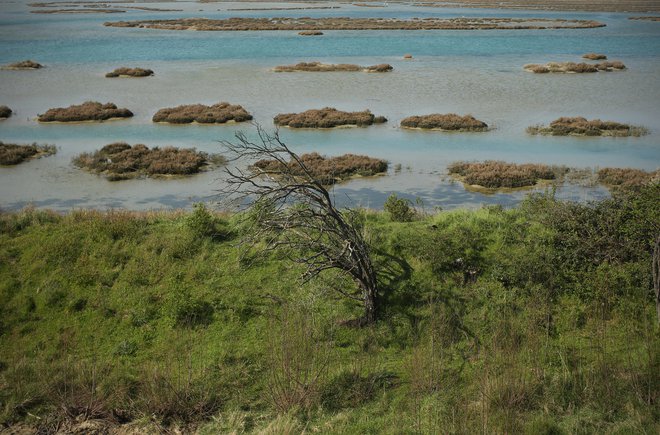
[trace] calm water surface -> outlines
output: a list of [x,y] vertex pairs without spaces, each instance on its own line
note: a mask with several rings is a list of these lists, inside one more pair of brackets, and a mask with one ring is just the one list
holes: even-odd
[[[112,141],[191,147],[210,152],[222,152],[218,140],[231,140],[237,130],[251,131],[252,126],[179,126],[153,125],[150,118],[159,108],[185,104],[225,101],[243,105],[263,125],[271,129],[274,114],[330,106],[345,110],[369,110],[390,120],[387,124],[373,127],[322,131],[281,129],[281,136],[297,152],[317,151],[329,155],[353,152],[387,159],[392,163],[389,176],[370,179],[356,179],[335,188],[337,199],[345,204],[380,207],[391,191],[423,200],[427,207],[471,207],[487,204],[515,205],[527,192],[487,195],[469,192],[446,176],[446,167],[451,161],[496,159],[517,162],[536,162],[583,167],[636,167],[650,170],[660,166],[660,23],[627,20],[628,14],[424,8],[393,4],[386,8],[361,8],[343,4],[336,10],[230,12],[228,8],[245,7],[245,3],[148,3],[148,7],[179,8],[185,12],[160,12],[129,11],[123,14],[52,15],[30,14],[26,1],[0,4],[0,65],[29,58],[48,66],[39,71],[0,71],[0,103],[11,107],[16,115],[0,124],[0,140],[7,142],[33,142],[57,144],[59,154],[12,167],[0,167],[0,209],[15,209],[30,204],[57,209],[83,207],[144,209],[189,207],[194,201],[213,200],[222,183],[222,169],[184,179],[111,182],[73,167],[70,159],[80,152],[93,151]],[[202,32],[109,28],[102,25],[105,21],[196,16],[214,18],[237,16],[333,16],[359,17],[500,16],[596,19],[607,24],[606,28],[566,30],[468,31],[327,31],[323,37],[299,37],[296,32]],[[633,123],[650,127],[651,134],[641,138],[577,138],[531,137],[524,132],[527,126],[575,115]],[[86,100],[111,101],[136,113],[134,119],[97,124],[39,125],[34,119],[49,108],[78,104]],[[470,113],[494,127],[493,132],[472,134],[406,131],[396,127],[405,116],[435,112]],[[522,71],[523,64],[553,61],[579,61],[582,53],[599,51],[628,65],[627,71],[579,75],[535,75]],[[362,64],[391,63],[395,71],[387,74],[345,73],[271,73],[272,66],[313,60]],[[144,79],[105,79],[103,74],[119,66],[140,66],[154,69],[157,75]],[[558,195],[579,201],[607,196],[605,189],[564,185]],[[404,53],[413,53],[414,60],[402,60]],[[248,7],[266,7],[270,4],[248,3]],[[273,7],[300,6],[277,3]]]

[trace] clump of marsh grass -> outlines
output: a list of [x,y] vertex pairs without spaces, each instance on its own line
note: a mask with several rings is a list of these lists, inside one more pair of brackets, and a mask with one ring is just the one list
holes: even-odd
[[306,36],[320,36],[325,34],[321,31],[301,31],[297,33],[299,34],[297,35]]
[[222,156],[212,155],[189,148],[183,149],[172,147],[157,148],[157,147],[149,148],[145,145],[139,144],[132,146],[123,142],[117,142],[105,146],[100,150],[93,153],[82,153],[73,159],[74,165],[92,172],[105,175],[111,181],[115,181],[146,176],[187,175],[198,173],[211,164],[224,164]]
[[[606,61],[597,64],[568,62],[550,62],[544,65],[538,64],[530,64],[524,65],[523,69],[529,72],[536,73],[587,73],[606,72],[618,70],[618,71],[626,69],[626,66],[620,61]],[[592,54],[595,56],[603,56],[605,55]]]
[[331,128],[341,126],[367,126],[375,124],[379,124],[387,122],[386,118],[382,116],[375,116],[368,110],[357,112],[348,112],[340,111],[334,108],[327,107],[322,109],[314,109],[299,113],[294,113],[278,114],[274,119],[274,124],[282,126],[287,126],[293,128]]
[[54,108],[50,109],[44,114],[38,116],[38,122],[70,122],[93,121],[102,121],[117,118],[128,118],[133,116],[132,112],[125,108],[118,108],[115,104],[111,103],[103,104],[99,102],[89,101],[79,105],[72,105],[66,108]]
[[559,178],[567,172],[567,168],[551,166],[540,164],[521,164],[509,163],[501,161],[486,161],[484,162],[455,162],[448,166],[448,173],[459,178],[466,184],[479,186],[491,189],[504,188],[514,188],[534,186],[541,180],[554,180]]
[[606,60],[607,58],[608,57],[604,54],[594,53],[587,53],[582,56],[582,58],[590,60]]
[[242,122],[252,120],[252,116],[241,105],[233,105],[226,102],[222,102],[209,106],[201,104],[189,105],[183,105],[172,108],[165,108],[158,111],[152,118],[153,122],[163,122],[177,124],[184,124],[196,122],[206,124],[223,124],[231,121],[236,122]]
[[54,145],[39,145],[35,143],[29,145],[7,144],[0,141],[0,165],[15,165],[23,162],[29,159],[37,158],[54,154],[58,151]]
[[381,64],[363,67],[355,64],[326,64],[316,61],[314,62],[303,62],[293,65],[285,65],[277,66],[272,70],[275,72],[360,72],[389,72],[394,68],[388,64]]
[[626,189],[633,189],[645,185],[654,181],[660,181],[660,169],[655,171],[647,171],[631,168],[600,168],[597,173],[597,178],[599,182],[607,186]]
[[540,134],[544,135],[563,136],[602,136],[623,137],[632,136],[637,137],[648,134],[648,130],[644,127],[625,124],[612,121],[602,121],[598,119],[592,120],[588,120],[583,117],[561,117],[551,122],[549,126],[540,125],[528,127],[527,132],[534,135]]
[[405,128],[430,129],[452,131],[475,131],[480,132],[488,130],[488,125],[484,122],[476,119],[471,115],[462,116],[452,113],[448,114],[432,114],[420,116],[412,116],[405,118],[401,121],[401,126]]
[[[386,172],[388,167],[387,161],[362,155],[346,154],[335,157],[324,157],[317,153],[309,153],[300,155],[300,160],[315,179],[322,184],[331,185],[355,176],[372,176]],[[260,160],[253,164],[252,169],[260,171],[266,175],[275,177],[282,176],[286,173],[295,176],[301,176],[305,175],[299,163],[291,160],[285,167],[282,162],[275,160]]]
[[111,72],[108,73],[104,76],[108,78],[125,77],[146,77],[154,75],[154,71],[150,69],[136,68],[120,67]]
[[0,119],[4,119],[9,118],[12,114],[13,113],[11,109],[7,106],[3,106],[0,106]]
[[2,69],[11,70],[26,70],[39,69],[45,67],[38,63],[31,60],[26,60],[24,61],[16,62],[2,67]]

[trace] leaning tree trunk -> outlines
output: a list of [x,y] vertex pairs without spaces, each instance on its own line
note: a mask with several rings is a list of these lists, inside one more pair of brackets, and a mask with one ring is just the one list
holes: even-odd
[[656,240],[654,250],[652,263],[653,275],[653,281],[655,294],[655,298],[656,308],[658,319],[658,323],[660,323],[660,235]]

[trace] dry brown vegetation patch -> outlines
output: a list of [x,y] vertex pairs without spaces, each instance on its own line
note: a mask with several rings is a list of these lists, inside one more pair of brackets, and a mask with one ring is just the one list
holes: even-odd
[[197,151],[193,148],[181,149],[173,147],[160,148],[156,147],[150,148],[142,144],[137,144],[133,146],[123,142],[118,142],[107,145],[93,153],[82,153],[73,159],[73,163],[79,167],[95,173],[104,175],[111,181],[123,180],[145,176],[188,175],[194,174],[213,164],[224,164],[224,159],[220,156]]
[[0,165],[15,165],[21,163],[26,160],[54,154],[57,152],[55,145],[39,145],[35,143],[29,145],[7,144],[0,141]]
[[233,105],[226,102],[222,102],[209,106],[201,104],[189,105],[183,105],[172,108],[168,108],[160,109],[152,118],[153,122],[163,122],[177,124],[184,124],[196,122],[206,124],[223,124],[231,121],[236,122],[242,122],[252,120],[252,116],[241,105]]
[[654,182],[660,181],[660,169],[655,171],[647,171],[631,168],[603,168],[597,171],[597,178],[599,182],[607,186],[628,189],[635,188]]
[[567,168],[551,166],[540,164],[521,164],[509,163],[501,161],[486,161],[484,162],[456,162],[451,164],[448,168],[449,174],[455,176],[465,183],[470,185],[474,185],[491,189],[504,188],[514,188],[534,186],[541,180],[554,180],[560,177],[567,172]]
[[487,131],[488,125],[484,122],[476,119],[471,115],[460,116],[456,114],[451,113],[449,114],[433,114],[418,116],[412,116],[405,118],[401,121],[401,126],[405,128],[411,128],[428,129],[452,131],[469,131],[480,132]]
[[583,58],[591,60],[606,60],[607,58],[608,57],[604,54],[594,53],[589,53],[585,54],[581,57]]
[[111,72],[106,73],[105,77],[109,78],[124,77],[146,77],[151,76],[155,73],[150,69],[136,68],[120,67]]
[[[348,154],[335,157],[324,157],[317,153],[300,154],[300,159],[312,178],[325,185],[330,185],[355,176],[372,176],[386,172],[388,165],[387,161],[362,155]],[[277,160],[259,160],[251,167],[269,176],[277,177],[289,174],[296,176],[306,175],[301,165],[297,162],[291,161],[286,164]]]
[[630,20],[634,20],[653,21],[660,21],[660,16],[633,16],[635,17],[631,17],[627,18]]
[[101,121],[118,118],[128,118],[133,116],[132,112],[125,108],[118,108],[115,104],[111,103],[103,104],[99,102],[88,101],[80,105],[72,105],[66,108],[54,108],[50,109],[44,114],[38,116],[39,122],[70,122],[93,121]]
[[297,33],[299,34],[297,35],[306,36],[320,36],[325,34],[321,31],[301,31]]
[[567,62],[550,62],[546,64],[528,64],[523,67],[526,71],[537,73],[592,73],[601,72],[620,71],[626,69],[625,65],[620,61],[607,61],[596,64]]
[[117,9],[102,9],[98,8],[88,9],[80,9],[76,8],[74,9],[69,8],[65,9],[46,9],[32,10],[29,12],[36,14],[96,14],[103,13],[107,14],[118,13],[125,13],[125,10]]
[[505,1],[497,0],[459,0],[450,2],[442,0],[430,1],[427,0],[422,2],[413,4],[413,6],[426,7],[461,7],[484,8],[511,9],[543,10],[582,11],[643,12],[656,11],[660,11],[660,3],[656,0],[628,0],[624,1],[618,0],[555,0],[551,1],[545,0],[509,0]]
[[587,28],[604,27],[606,24],[591,20],[532,18],[478,18],[474,17],[448,18],[414,18],[408,19],[386,18],[365,18],[331,17],[314,18],[306,17],[297,18],[287,17],[263,18],[245,18],[238,17],[223,19],[189,18],[162,20],[146,20],[107,22],[103,25],[114,27],[132,27],[171,30],[223,31],[296,30],[300,31],[321,30],[491,30],[540,29]]
[[648,130],[644,127],[636,126],[610,121],[601,121],[600,119],[588,120],[583,117],[561,117],[551,122],[549,126],[543,126],[543,125],[528,127],[527,132],[530,134],[537,134],[559,136],[605,136],[622,137],[633,136],[637,137],[648,134]]
[[313,62],[303,62],[293,65],[288,65],[276,66],[272,71],[279,72],[360,72],[387,72],[392,71],[393,67],[388,64],[381,64],[364,67],[354,64],[326,64],[317,61]]
[[9,118],[12,114],[13,113],[11,109],[7,106],[3,106],[0,106],[0,119],[4,119]]
[[287,126],[293,128],[331,128],[341,126],[368,126],[374,124],[378,124],[387,122],[386,118],[382,116],[375,116],[368,110],[357,112],[348,112],[340,111],[334,108],[327,107],[322,109],[314,109],[299,113],[294,113],[278,114],[274,119],[275,125]]
[[44,66],[38,63],[30,60],[23,61],[12,63],[1,68],[3,69],[14,70],[30,70],[43,68]]

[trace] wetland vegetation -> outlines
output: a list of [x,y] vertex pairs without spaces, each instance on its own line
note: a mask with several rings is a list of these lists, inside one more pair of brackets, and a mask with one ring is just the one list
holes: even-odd
[[368,110],[357,112],[347,112],[338,110],[334,108],[327,107],[322,109],[313,109],[298,113],[287,113],[279,114],[274,117],[274,124],[281,126],[285,126],[293,128],[330,128],[348,126],[356,126],[361,127],[384,123],[388,122],[386,118],[382,116],[375,116]]
[[389,72],[393,70],[392,66],[388,64],[382,64],[367,66],[366,67],[354,64],[326,64],[317,61],[313,62],[303,62],[293,65],[288,65],[276,66],[272,71],[279,72]]
[[136,68],[121,67],[117,68],[111,72],[105,74],[105,77],[109,78],[126,77],[146,77],[154,75],[154,71],[150,69]]
[[467,131],[482,132],[488,130],[488,125],[484,122],[476,119],[471,115],[465,115],[463,116],[451,113],[449,114],[433,114],[418,116],[411,116],[403,119],[400,124],[402,127],[412,129],[436,130],[451,131]]
[[524,66],[524,70],[535,73],[593,73],[600,72],[621,71],[626,69],[626,67],[621,61],[604,61],[596,64],[568,62],[550,62],[544,65],[538,64],[528,64]]
[[57,148],[53,145],[39,145],[35,143],[22,145],[18,144],[10,144],[0,141],[0,165],[16,165],[30,159],[47,156],[57,153]]
[[6,119],[12,116],[13,112],[8,106],[3,105],[1,106],[0,107],[0,119]]
[[527,132],[534,135],[573,136],[600,136],[623,137],[631,136],[636,137],[642,136],[648,134],[648,130],[644,127],[631,125],[612,121],[601,121],[600,119],[588,120],[583,117],[562,117],[553,121],[547,126],[540,125],[528,127]]
[[235,105],[225,102],[207,106],[202,104],[187,105],[183,105],[171,108],[160,109],[152,118],[153,122],[160,122],[176,124],[187,124],[195,122],[202,124],[222,124],[230,122],[243,122],[252,120],[252,116],[241,105]]
[[99,102],[88,101],[80,105],[72,105],[66,108],[51,108],[43,114],[38,115],[38,121],[43,123],[52,122],[74,122],[97,121],[102,121],[114,119],[123,119],[132,117],[133,113],[129,110],[125,108],[119,108],[113,103],[107,103],[103,104]]
[[44,67],[43,65],[34,61],[29,60],[22,61],[13,63],[3,66],[2,69],[7,70],[29,70],[40,69]]
[[484,162],[456,162],[449,165],[448,170],[449,174],[454,176],[469,185],[482,187],[490,189],[507,188],[515,188],[535,186],[540,180],[556,180],[566,173],[568,169],[564,167],[559,167],[540,164],[518,164],[499,161],[486,161]]

